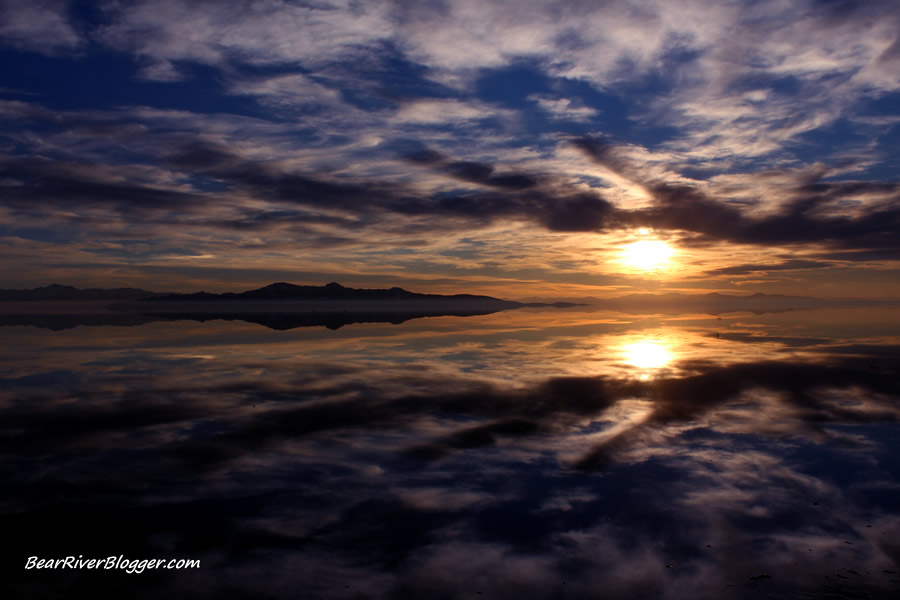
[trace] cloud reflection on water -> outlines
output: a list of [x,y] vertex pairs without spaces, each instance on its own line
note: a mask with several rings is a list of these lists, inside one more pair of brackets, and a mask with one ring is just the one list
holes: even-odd
[[[838,313],[787,328],[773,315],[667,321],[601,315],[524,313],[463,320],[362,328],[354,332],[269,332],[234,323],[154,324],[131,329],[99,328],[62,332],[4,331],[8,356],[0,381],[2,476],[7,494],[0,519],[8,538],[2,563],[15,566],[22,556],[74,554],[202,557],[205,569],[118,578],[108,573],[11,572],[17,591],[50,598],[63,587],[74,597],[114,584],[124,597],[156,597],[163,589],[203,597],[305,597],[462,598],[472,596],[533,598],[656,597],[674,599],[865,592],[886,599],[896,587],[900,526],[900,472],[894,459],[900,410],[900,348],[889,330],[881,338],[865,327],[833,326],[844,334],[824,335],[822,323]],[[628,348],[654,343],[665,362],[628,364]]]

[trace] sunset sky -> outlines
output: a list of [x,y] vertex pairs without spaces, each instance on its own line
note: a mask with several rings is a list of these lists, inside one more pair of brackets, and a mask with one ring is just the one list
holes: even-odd
[[528,0],[256,1],[136,0],[84,2],[0,0],[0,288],[25,288],[57,283],[86,287],[138,287],[160,291],[245,290],[277,281],[320,285],[333,280],[352,287],[401,287],[422,292],[474,292],[510,298],[604,297],[639,291],[788,293],[832,297],[900,297],[900,13],[896,0],[662,0],[533,2]]

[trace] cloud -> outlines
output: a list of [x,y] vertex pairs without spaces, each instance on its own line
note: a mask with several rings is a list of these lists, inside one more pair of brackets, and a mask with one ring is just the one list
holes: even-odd
[[[893,124],[874,103],[895,90],[890,68],[897,37],[889,3],[874,2],[853,10],[779,1],[709,7],[692,1],[631,3],[546,3],[407,2],[314,4],[233,2],[224,10],[213,2],[162,1],[105,4],[101,20],[81,19],[94,59],[114,51],[132,56],[145,77],[177,84],[129,83],[166,91],[168,106],[191,106],[191,111],[154,106],[59,110],[24,102],[3,102],[6,182],[16,185],[5,211],[22,230],[52,223],[92,230],[87,237],[102,241],[167,235],[169,247],[193,245],[194,256],[225,256],[229,247],[253,249],[254,260],[287,261],[292,248],[317,263],[333,248],[329,269],[372,267],[375,253],[392,275],[417,267],[432,275],[471,266],[499,272],[534,262],[550,277],[562,271],[603,275],[614,248],[638,228],[648,227],[684,249],[689,276],[730,266],[702,260],[705,251],[722,243],[740,245],[741,263],[763,249],[770,267],[790,253],[796,260],[856,262],[896,260],[897,183],[877,178],[887,169],[888,137]],[[470,234],[494,243],[471,261],[452,249],[454,239]],[[67,166],[31,165],[49,178],[24,180],[9,169],[25,156]],[[597,233],[598,251],[584,238],[567,256],[553,234]],[[519,231],[554,244],[544,255],[521,242]],[[63,199],[90,198],[81,217],[66,209]],[[418,151],[398,153],[399,140],[414,141]],[[194,77],[203,78],[203,88],[182,97]],[[41,216],[27,199],[55,209]],[[815,135],[840,140],[824,150]],[[589,128],[610,138],[583,138]]]
[[[274,110],[297,109],[324,109],[335,108],[335,104],[342,104],[340,92],[322,85],[299,73],[288,73],[269,77],[245,78],[236,79],[230,83],[227,91],[231,94],[253,96],[266,106]],[[349,107],[341,106],[341,110],[349,110]]]
[[[304,76],[275,76],[265,83],[236,83],[236,93],[257,95],[274,105],[318,103],[331,93],[302,79],[308,75],[351,88],[373,90],[372,70],[358,67],[398,58],[420,69],[427,79],[444,82],[469,95],[464,102],[425,99],[402,107],[397,118],[430,125],[445,119],[478,119],[480,109],[472,94],[482,73],[528,59],[547,77],[560,81],[585,81],[598,90],[630,96],[629,90],[655,81],[660,91],[635,104],[628,118],[645,126],[673,125],[680,131],[667,145],[715,164],[769,155],[792,156],[787,143],[802,134],[827,125],[844,116],[862,97],[900,89],[900,81],[888,64],[895,59],[897,18],[891,2],[880,1],[844,11],[809,0],[801,3],[771,0],[761,3],[710,6],[689,0],[624,3],[568,2],[552,6],[537,2],[425,2],[414,6],[407,2],[335,3],[323,6],[276,1],[264,3],[232,2],[225,11],[213,3],[178,0],[144,1],[104,6],[105,21],[91,32],[92,37],[110,48],[133,55],[147,78],[168,81],[190,76],[189,64],[210,65],[232,74],[239,65],[278,65],[303,69]],[[551,115],[577,121],[597,115],[597,108],[560,95],[540,93],[529,96]],[[44,21],[65,23],[61,3],[51,11],[41,11]],[[56,44],[75,44],[71,33],[44,36]],[[13,11],[28,23],[33,9]]]
[[549,96],[533,95],[528,98],[534,100],[539,106],[543,110],[550,114],[553,119],[573,121],[589,121],[599,114],[599,110],[586,106],[578,106],[573,100],[564,98],[554,98]]
[[[416,185],[357,177],[330,177],[298,173],[289,161],[254,158],[238,149],[211,136],[193,141],[173,140],[169,135],[166,149],[159,138],[157,167],[109,165],[11,157],[2,163],[2,176],[19,183],[9,189],[5,205],[19,215],[37,217],[38,206],[56,206],[61,217],[65,207],[75,200],[95,213],[64,217],[87,223],[94,217],[124,218],[140,214],[146,223],[163,223],[250,230],[292,225],[333,228],[320,239],[345,237],[338,232],[366,227],[399,226],[420,218],[444,216],[443,229],[483,228],[500,221],[530,223],[555,232],[599,232],[641,227],[700,235],[695,241],[766,245],[817,244],[820,253],[832,252],[831,258],[866,260],[868,250],[889,258],[898,248],[895,232],[900,225],[900,184],[858,181],[825,182],[815,176],[782,189],[781,204],[758,216],[725,199],[714,198],[703,186],[671,181],[631,160],[621,148],[582,137],[573,142],[593,162],[641,188],[653,200],[650,206],[632,209],[615,206],[602,192],[548,174],[511,169],[499,170],[491,163],[456,160],[423,146],[405,155],[412,164],[464,186]],[[101,126],[118,137],[138,136],[146,150],[146,130],[131,124],[124,129],[113,121]],[[757,266],[756,272],[818,267],[810,262],[790,262],[777,266]],[[203,178],[219,186],[215,195],[204,189]],[[736,274],[742,267],[733,266],[715,274]],[[99,124],[82,123],[92,136]],[[262,201],[271,204],[267,209],[247,205]],[[187,184],[177,173],[196,179]]]
[[394,116],[395,121],[402,123],[425,124],[431,125],[442,124],[453,124],[477,121],[493,117],[501,112],[490,107],[480,106],[476,103],[453,100],[418,100],[401,106]]
[[348,2],[320,6],[279,1],[262,4],[245,1],[231,3],[225,8],[214,2],[187,2],[180,0],[156,0],[110,5],[107,9],[108,24],[95,31],[96,38],[116,49],[130,52],[146,62],[144,77],[168,80],[184,76],[177,70],[177,63],[184,61],[223,67],[229,61],[244,61],[254,64],[295,63],[313,67],[339,59],[351,60],[366,52],[366,47],[389,35],[389,28],[384,15],[384,7],[376,4],[354,9]]
[[[898,421],[897,347],[822,343],[822,352],[742,353],[743,364],[726,364],[718,347],[651,381],[616,375],[615,366],[597,359],[610,341],[593,337],[597,322],[562,328],[553,316],[537,338],[534,321],[482,323],[470,336],[438,323],[421,330],[371,329],[348,336],[325,331],[268,335],[234,327],[157,326],[120,332],[107,328],[56,336],[53,349],[26,334],[0,392],[3,476],[10,489],[0,521],[10,540],[2,557],[13,562],[25,555],[67,556],[70,539],[85,539],[84,556],[107,557],[113,545],[128,557],[185,555],[218,572],[214,586],[199,572],[155,573],[154,592],[196,597],[291,596],[299,586],[323,597],[374,591],[384,596],[491,595],[541,599],[558,591],[588,599],[600,586],[621,596],[639,593],[674,600],[694,598],[729,585],[756,596],[758,587],[786,596],[819,591],[823,569],[850,591],[880,592],[891,587],[879,574],[896,558],[896,547],[884,541],[896,531],[896,466],[888,433]],[[113,572],[94,582],[47,570],[37,579],[20,569],[6,584],[16,593],[38,598],[110,584]],[[580,352],[589,355],[593,376],[546,376]],[[599,443],[606,459],[585,472],[570,467]],[[146,580],[124,575],[114,580],[126,596],[145,592]],[[511,368],[498,379],[489,367],[523,355],[533,368]],[[642,332],[640,323],[605,323],[604,327]],[[126,456],[128,469],[113,469]]]
[[707,271],[711,275],[746,275],[777,271],[788,271],[828,268],[834,265],[832,263],[798,259],[793,259],[774,264],[746,264],[720,268]]
[[77,49],[82,44],[82,40],[69,21],[66,0],[51,0],[38,3],[27,0],[3,0],[0,4],[0,42],[22,50],[32,51],[52,56]]
[[[709,196],[699,187],[645,178],[640,167],[628,160],[615,148],[601,141],[581,139],[574,141],[593,161],[641,185],[654,200],[654,205],[623,214],[622,219],[636,226],[649,226],[665,230],[680,230],[698,233],[708,239],[760,245],[818,243],[840,248],[897,248],[898,240],[893,233],[900,224],[900,183],[826,182],[814,181],[786,191],[782,206],[761,217],[748,216],[735,205]],[[873,192],[885,200],[852,206],[853,215],[848,215],[834,204],[838,201],[843,201],[861,192]]]
[[15,173],[20,184],[7,189],[4,204],[21,214],[30,214],[53,206],[59,209],[66,209],[75,204],[87,210],[80,216],[70,213],[76,220],[83,217],[90,222],[89,209],[112,209],[121,215],[135,218],[142,214],[147,215],[173,209],[187,212],[200,209],[205,200],[200,194],[154,185],[150,182],[142,182],[135,172],[126,169],[118,171],[107,169],[107,165],[58,162],[32,158],[20,158],[0,161],[0,172],[11,175]]
[[[492,284],[497,294],[622,290],[636,279],[609,274],[621,244],[651,233],[678,248],[696,287],[803,273],[833,283],[849,270],[873,287],[896,276],[863,263],[900,260],[900,184],[893,180],[893,103],[899,87],[897,2],[643,0],[639,2],[468,0],[345,2],[140,0],[83,5],[0,1],[0,38],[8,53],[41,52],[47,72],[10,72],[12,89],[27,79],[46,102],[0,101],[0,216],[5,279],[92,276],[99,286],[140,273],[142,286],[256,286],[261,278],[403,286],[449,292]],[[871,332],[854,340],[827,340],[824,322],[785,335],[782,318],[766,329],[736,326],[717,337],[687,336],[670,365],[644,381],[606,349],[653,331],[656,319],[586,313],[567,325],[557,313],[534,312],[526,325],[490,318],[461,338],[443,321],[396,327],[268,332],[247,324],[156,323],[151,329],[99,327],[21,338],[0,382],[2,473],[8,490],[0,523],[9,540],[0,559],[14,565],[22,553],[89,553],[202,557],[204,570],[156,575],[153,594],[214,598],[319,596],[589,598],[598,593],[679,600],[714,595],[886,595],[892,584],[878,574],[897,560],[896,463],[886,434],[898,421],[898,348],[872,343],[893,321],[871,313]],[[94,583],[114,586],[124,597],[146,595],[147,578],[42,573],[39,579],[20,569],[7,583],[21,596],[93,595]],[[133,59],[139,82],[126,77],[73,95],[60,86],[105,64],[121,75],[122,57]],[[686,279],[679,272],[646,285],[673,289]],[[534,324],[553,327],[542,339]]]
[[[492,166],[460,161],[446,161],[442,168],[452,177],[481,184],[496,191],[460,191],[446,194],[424,195],[393,185],[374,182],[351,182],[329,181],[282,171],[277,166],[244,161],[229,150],[220,146],[191,144],[189,149],[177,152],[170,159],[176,167],[202,166],[205,172],[213,174],[258,198],[286,203],[372,216],[403,215],[408,217],[442,215],[461,220],[466,226],[480,222],[488,223],[499,218],[526,220],[536,219],[548,228],[558,231],[581,231],[603,229],[606,225],[605,220],[612,211],[612,206],[599,195],[572,189],[537,186],[538,178],[525,174],[512,173],[494,176]],[[436,163],[441,160],[438,155],[428,154],[427,162]],[[421,163],[424,159],[420,155],[413,159]]]
[[503,189],[525,189],[538,186],[543,178],[537,175],[514,172],[495,176],[495,165],[470,161],[455,161],[436,151],[421,147],[417,147],[414,151],[404,154],[404,158],[415,164],[426,165],[443,173],[454,179],[479,184],[485,187]]

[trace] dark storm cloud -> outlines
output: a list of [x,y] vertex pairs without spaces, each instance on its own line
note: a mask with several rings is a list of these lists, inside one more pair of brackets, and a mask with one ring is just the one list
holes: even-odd
[[[621,220],[635,225],[697,233],[707,239],[761,245],[824,243],[836,248],[874,248],[895,250],[900,247],[900,184],[893,182],[809,182],[788,191],[788,197],[776,213],[761,217],[748,216],[726,198],[712,198],[699,188],[654,180],[643,173],[641,168],[623,157],[621,151],[606,142],[582,138],[573,143],[595,162],[641,185],[654,198],[655,206],[621,213]],[[819,214],[818,210],[827,208],[844,199],[852,199],[859,194],[873,192],[888,198],[859,208],[854,216],[834,216]]]
[[891,63],[900,59],[900,37],[898,37],[878,58],[879,63]]
[[41,215],[43,209],[52,206],[69,209],[88,208],[111,208],[126,216],[133,216],[154,211],[176,209],[187,212],[203,207],[210,200],[201,194],[164,188],[135,181],[125,181],[109,178],[107,165],[91,163],[60,162],[39,158],[11,158],[0,161],[0,178],[6,178],[20,183],[3,188],[2,203],[24,214]]
[[[825,202],[820,198],[800,197],[789,202],[775,214],[758,218],[748,217],[737,209],[712,199],[696,189],[668,184],[655,184],[647,188],[657,200],[657,206],[633,212],[634,222],[663,229],[676,229],[698,233],[711,240],[760,245],[815,243],[825,243],[838,248],[900,248],[900,199],[894,198],[887,203],[862,209],[859,216],[817,216],[813,211]],[[893,192],[900,192],[900,186],[891,183]]]
[[[648,226],[664,230],[679,230],[699,234],[705,239],[760,245],[822,243],[837,249],[894,249],[900,247],[900,185],[890,182],[808,182],[789,191],[791,195],[777,213],[755,219],[724,199],[712,198],[696,187],[650,180],[642,182],[642,169],[624,158],[620,150],[603,142],[583,138],[573,142],[594,161],[644,186],[655,200],[655,206],[631,211],[615,207],[598,192],[577,190],[570,185],[541,175],[513,172],[497,176],[495,165],[465,161],[456,161],[423,147],[405,155],[411,162],[426,166],[451,178],[482,185],[486,190],[461,190],[428,196],[410,192],[399,186],[364,182],[337,182],[286,172],[266,163],[249,163],[224,146],[212,144],[190,144],[169,157],[174,166],[207,173],[261,198],[301,205],[328,208],[369,215],[448,216],[468,222],[485,223],[500,219],[531,220],[552,231],[602,231],[621,226]],[[889,199],[857,210],[855,216],[832,216],[819,214],[818,209],[868,193],[876,193]],[[795,262],[769,268],[759,267],[757,271],[823,267],[827,265]]]
[[[568,185],[525,173],[495,174],[494,165],[461,161],[445,161],[436,167],[450,177],[492,188],[484,191],[465,190],[429,197],[407,193],[399,187],[370,183],[340,183],[271,170],[264,165],[238,164],[226,154],[215,155],[211,151],[205,159],[213,156],[223,170],[221,176],[263,198],[300,204],[343,209],[362,214],[383,212],[413,216],[423,215],[450,216],[468,221],[487,222],[502,218],[534,221],[552,231],[602,231],[627,224],[700,233],[708,239],[765,245],[822,242],[844,248],[894,248],[900,245],[900,205],[895,201],[887,206],[870,208],[858,217],[819,217],[811,214],[820,204],[864,191],[897,193],[900,189],[897,184],[853,182],[837,184],[811,184],[796,190],[796,198],[779,213],[760,219],[747,218],[737,207],[709,197],[695,188],[665,183],[652,183],[648,187],[658,206],[636,211],[617,209],[597,192],[576,191]],[[627,173],[614,157],[605,162]]]
[[338,226],[350,230],[364,226],[366,221],[357,218],[318,214],[309,211],[284,209],[266,210],[241,209],[237,218],[230,220],[220,220],[208,221],[208,223],[216,227],[229,228],[252,231],[264,231],[289,223],[301,229],[303,225],[314,225],[321,224]]
[[[568,186],[526,173],[510,173],[494,176],[494,166],[480,163],[446,160],[439,154],[423,150],[409,160],[435,166],[450,177],[480,184],[492,189],[481,191],[464,190],[434,195],[423,195],[409,191],[399,186],[369,182],[344,182],[328,181],[284,171],[270,164],[249,162],[221,144],[192,143],[177,150],[167,159],[175,168],[197,169],[204,174],[214,176],[258,198],[299,205],[341,210],[358,215],[446,216],[462,220],[466,224],[504,219],[536,221],[553,231],[598,231],[613,225],[608,219],[615,213],[612,205],[598,194],[577,191]],[[447,227],[445,221],[438,227]]]
[[223,144],[207,142],[191,142],[181,146],[167,157],[167,162],[176,168],[214,177],[230,184],[236,189],[245,190],[257,198],[314,207],[325,207],[360,214],[375,212],[384,201],[400,197],[399,191],[387,185],[381,184],[331,182],[283,171],[276,166],[263,162],[249,161]]
[[798,270],[818,269],[832,267],[832,263],[808,260],[794,259],[775,264],[745,264],[709,270],[705,273],[712,275],[745,275],[760,272],[768,272]]
[[727,332],[723,333],[708,334],[708,337],[725,340],[752,344],[767,343],[772,343],[779,344],[787,348],[813,348],[829,342],[829,339],[825,338],[790,336],[765,335],[740,332]]
[[527,189],[535,186],[539,183],[535,177],[523,174],[493,175],[494,167],[480,163],[460,161],[448,164],[446,170],[450,175],[459,179],[492,187],[514,189]]
[[223,170],[244,163],[243,159],[229,148],[223,144],[206,141],[191,141],[182,144],[172,153],[167,156],[167,162],[176,168],[184,170],[201,172],[210,171],[214,172]]
[[867,262],[890,261],[900,260],[900,247],[884,247],[886,248],[868,249],[859,249],[861,250],[850,249],[821,252],[814,255],[824,260],[846,261]]
[[450,177],[460,180],[496,188],[515,190],[531,188],[540,184],[542,178],[529,173],[509,173],[502,175],[495,175],[495,165],[470,161],[455,161],[444,155],[415,142],[406,142],[417,147],[415,150],[404,153],[402,157],[414,164],[426,165],[438,169]]
[[[573,143],[594,161],[643,186],[654,199],[654,206],[632,210],[615,207],[599,191],[585,190],[547,175],[515,171],[499,172],[494,164],[454,160],[423,147],[406,154],[408,160],[447,178],[481,186],[428,194],[396,184],[357,179],[335,180],[293,172],[275,162],[251,160],[221,142],[193,141],[177,145],[163,158],[166,165],[197,179],[193,192],[170,188],[136,179],[110,178],[111,165],[51,161],[39,158],[8,158],[0,163],[0,176],[20,183],[6,187],[3,202],[21,214],[38,215],[41,206],[110,208],[124,216],[140,215],[146,220],[165,215],[167,224],[188,223],[238,230],[262,231],[277,226],[327,225],[354,232],[369,225],[393,219],[402,228],[402,217],[443,217],[433,229],[476,227],[498,221],[530,221],[554,232],[600,232],[618,228],[643,226],[698,234],[693,243],[720,241],[761,245],[821,243],[830,249],[822,259],[867,260],[872,252],[887,259],[900,251],[900,185],[892,182],[825,182],[813,179],[794,187],[776,212],[760,217],[749,216],[726,198],[713,198],[699,188],[650,179],[616,147],[602,141],[581,138]],[[827,267],[827,263],[789,261],[778,265],[740,265],[713,272],[722,275]],[[277,204],[271,210],[239,209],[242,197],[264,200]],[[824,211],[847,201],[853,204],[853,214],[843,216]],[[320,239],[326,245],[343,244],[351,237],[330,233]],[[215,214],[215,209],[229,205],[238,212],[223,218]],[[874,194],[882,200],[861,205],[857,198]],[[319,233],[299,231],[314,241]],[[205,189],[204,181],[214,182],[217,188]],[[200,221],[187,218],[192,214],[205,216]]]

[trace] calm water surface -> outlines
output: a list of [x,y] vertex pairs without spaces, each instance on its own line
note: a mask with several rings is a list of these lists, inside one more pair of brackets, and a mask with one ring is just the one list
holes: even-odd
[[[398,324],[357,324],[334,331],[317,326],[278,331],[239,321],[178,321],[129,326],[83,326],[56,331],[30,326],[0,327],[0,424],[4,585],[18,597],[97,598],[99,589],[123,598],[513,598],[522,599],[900,598],[900,311],[872,308],[755,314],[640,316],[585,310],[515,310],[483,316],[425,318]],[[102,558],[121,555],[131,558],[200,558],[199,570],[127,572],[23,569],[28,556]]]

